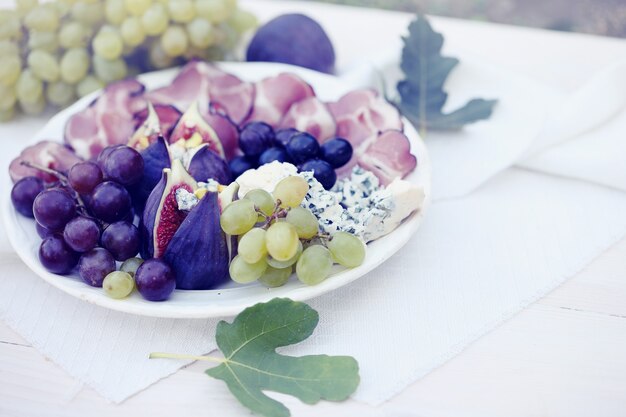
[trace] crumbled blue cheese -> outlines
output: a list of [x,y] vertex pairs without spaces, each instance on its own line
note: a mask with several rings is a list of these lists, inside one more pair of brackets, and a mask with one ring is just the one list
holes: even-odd
[[189,211],[198,204],[199,200],[194,194],[190,192],[183,188],[177,188],[175,195],[179,210]]
[[220,184],[215,180],[211,178],[210,178],[205,182],[197,182],[198,188],[204,188],[208,190],[206,191],[216,192],[219,190],[219,186]]

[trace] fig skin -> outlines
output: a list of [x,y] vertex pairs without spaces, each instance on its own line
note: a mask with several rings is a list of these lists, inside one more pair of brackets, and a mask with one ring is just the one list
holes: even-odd
[[171,167],[170,156],[167,143],[163,137],[159,137],[156,142],[153,143],[140,153],[144,161],[144,170],[142,178],[138,183],[129,188],[133,201],[133,205],[136,211],[140,212],[143,210],[147,200],[155,186],[158,184],[162,176],[163,169]]
[[323,28],[316,21],[309,17],[301,14],[284,14],[271,20],[259,29],[249,44],[246,56],[246,61],[277,62],[295,65],[330,74],[334,73],[335,61],[335,53],[332,43]]
[[190,161],[188,170],[192,177],[197,181],[205,182],[210,178],[215,180],[221,184],[230,184],[232,175],[228,163],[211,150],[206,144],[196,151]]
[[229,256],[226,237],[220,227],[220,207],[217,192],[209,191],[189,213],[172,238],[165,252],[164,259],[174,270],[176,275],[176,285],[178,289],[195,290],[204,290],[214,288],[228,280]]

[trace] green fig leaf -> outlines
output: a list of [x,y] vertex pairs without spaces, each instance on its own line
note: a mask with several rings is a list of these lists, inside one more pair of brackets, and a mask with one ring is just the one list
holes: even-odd
[[444,89],[445,82],[451,72],[459,63],[458,59],[440,55],[444,40],[441,34],[434,31],[427,18],[419,14],[416,19],[409,25],[409,36],[403,37],[404,45],[402,53],[401,68],[406,77],[396,85],[401,100],[395,104],[404,115],[419,129],[423,137],[428,130],[458,130],[467,124],[489,118],[498,100],[473,99],[460,108],[448,114],[443,113],[443,108],[447,100],[448,96]]
[[219,366],[206,370],[207,375],[224,381],[230,390],[241,403],[255,413],[268,417],[287,417],[291,414],[283,404],[265,395],[262,391],[272,391],[291,395],[308,404],[315,404],[321,399],[333,401],[341,401],[347,399],[356,389],[359,383],[358,364],[354,358],[346,356],[312,355],[300,357],[286,356],[276,352],[277,348],[301,342],[311,335],[318,323],[319,317],[317,312],[306,304],[282,298],[276,298],[266,303],[260,303],[246,309],[237,316],[232,323],[221,321],[217,326],[216,341],[225,358]]

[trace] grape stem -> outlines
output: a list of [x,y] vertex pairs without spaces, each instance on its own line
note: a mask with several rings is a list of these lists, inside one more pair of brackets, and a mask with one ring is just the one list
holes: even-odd
[[149,354],[149,359],[154,359],[158,358],[169,359],[192,360],[197,360],[214,362],[219,363],[224,363],[226,359],[212,356],[198,356],[192,355],[178,354],[158,352],[154,352]]

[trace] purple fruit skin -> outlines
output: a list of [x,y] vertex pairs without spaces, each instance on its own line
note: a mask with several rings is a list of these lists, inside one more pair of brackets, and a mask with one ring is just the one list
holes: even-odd
[[44,190],[44,185],[42,179],[35,177],[25,177],[16,182],[11,191],[11,200],[16,210],[21,214],[26,217],[34,218],[33,207],[34,201],[38,194]]
[[103,174],[101,169],[96,163],[87,161],[75,164],[70,170],[68,176],[69,182],[72,188],[77,192],[81,194],[88,194],[92,192],[95,187],[103,181]]
[[39,249],[39,259],[42,265],[50,272],[58,274],[67,274],[75,267],[78,261],[78,254],[75,252],[68,246],[60,235],[57,234],[46,237],[42,242]]
[[156,221],[156,215],[167,181],[167,177],[165,173],[162,173],[162,177],[158,184],[154,188],[147,199],[139,227],[141,241],[140,252],[142,259],[148,259],[153,258],[154,252],[154,247],[153,243],[154,235],[154,228]]
[[55,233],[46,228],[40,225],[39,223],[35,222],[37,234],[43,239],[54,234]]
[[176,277],[173,269],[165,262],[159,259],[148,259],[137,269],[135,276],[135,280],[138,291],[146,300],[153,301],[163,301],[169,298],[176,286]]
[[169,263],[176,273],[176,285],[178,289],[197,290],[211,289],[228,280],[229,255],[225,234],[221,231],[220,220],[220,210],[217,192],[208,192],[190,212],[172,238],[165,252],[164,259]]
[[112,145],[105,148],[104,148],[98,156],[96,162],[102,170],[103,168],[104,170],[104,165],[107,158],[112,151],[124,145],[119,144],[117,145]]
[[142,211],[151,192],[158,183],[162,176],[163,169],[171,167],[170,157],[166,141],[163,137],[159,137],[156,142],[152,144],[141,153],[144,163],[143,175],[140,181],[129,188],[133,200],[133,204],[138,213]]
[[64,239],[68,245],[75,251],[81,253],[89,251],[96,247],[100,239],[100,229],[97,223],[92,219],[81,216],[73,219],[66,225],[63,234]]
[[334,72],[335,56],[333,45],[322,27],[314,20],[302,14],[286,14],[277,17],[267,23],[259,29],[249,44],[247,51],[247,61],[278,62],[300,66],[331,74]]
[[105,277],[111,272],[115,271],[116,267],[115,261],[113,257],[106,249],[100,248],[95,248],[81,256],[79,262],[79,273],[82,280],[89,285],[95,287],[102,287],[102,283]]
[[98,185],[91,196],[90,207],[96,217],[107,222],[113,222],[125,218],[128,214],[131,208],[131,199],[127,190],[120,184],[111,181],[107,181]]
[[135,256],[139,251],[140,241],[139,230],[132,223],[124,221],[113,223],[104,230],[101,241],[103,247],[109,251],[117,261],[124,261]]
[[41,193],[35,198],[33,206],[34,216],[38,223],[50,230],[55,231],[59,231],[76,215],[76,205],[72,196],[63,189],[49,189]]
[[215,180],[221,184],[229,184],[231,180],[231,172],[228,163],[208,148],[208,146],[204,146],[194,154],[190,162],[188,171],[195,180],[205,182],[210,178]]
[[143,175],[144,165],[144,161],[140,153],[131,147],[125,146],[121,146],[111,151],[104,161],[104,166],[103,170],[107,178],[126,186],[134,185],[140,181]]

